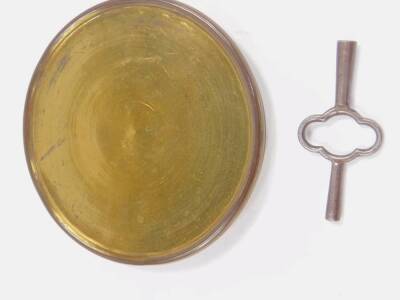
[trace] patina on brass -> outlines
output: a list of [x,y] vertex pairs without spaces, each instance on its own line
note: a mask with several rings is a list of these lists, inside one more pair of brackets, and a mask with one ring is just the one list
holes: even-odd
[[246,64],[237,49],[219,27],[195,10],[174,1],[109,1],[89,10],[68,24],[49,46],[38,66],[31,83],[26,103],[24,134],[28,164],[35,184],[48,210],[65,231],[86,247],[103,256],[123,262],[138,264],[161,263],[184,257],[204,247],[224,230],[239,210],[248,195],[261,162],[264,140],[263,113],[256,87]]

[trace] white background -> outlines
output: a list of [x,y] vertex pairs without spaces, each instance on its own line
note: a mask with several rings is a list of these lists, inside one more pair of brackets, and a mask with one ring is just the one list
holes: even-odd
[[[82,248],[61,231],[45,210],[31,182],[24,158],[22,131],[22,117],[26,91],[33,71],[44,49],[57,32],[70,20],[84,10],[96,4],[95,0],[23,0],[1,2],[0,35],[0,134],[1,138],[0,157],[1,198],[0,203],[0,299],[208,299],[308,299],[400,299],[399,273],[400,269],[400,186],[398,169],[400,160],[399,122],[400,104],[400,33],[399,1],[336,0],[332,1],[308,0],[248,0],[244,1],[192,0],[185,1],[211,17],[233,37],[248,59],[258,80],[265,104],[269,137],[266,161],[256,189],[248,205],[227,233],[204,251],[188,259],[167,265],[144,267],[123,265],[103,259]],[[355,95],[355,106],[361,113],[378,121],[385,130],[385,145],[374,157],[359,160],[349,165],[346,178],[344,219],[341,224],[333,225],[323,220],[331,166],[324,159],[301,148],[297,139],[297,127],[302,120],[311,114],[325,112],[334,102],[336,43],[337,39],[354,39],[360,43]],[[336,142],[345,144],[353,138],[371,139],[367,133],[347,138],[336,136]],[[354,131],[345,129],[346,135]]]

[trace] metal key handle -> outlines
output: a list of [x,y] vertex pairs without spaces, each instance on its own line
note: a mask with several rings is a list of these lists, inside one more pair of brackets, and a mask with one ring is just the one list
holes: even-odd
[[[365,156],[373,154],[381,147],[383,134],[381,128],[375,121],[364,118],[358,113],[350,107],[351,88],[354,69],[354,63],[357,43],[353,41],[338,41],[337,65],[336,102],[335,106],[323,114],[312,116],[303,121],[299,128],[298,134],[300,142],[307,150],[321,154],[325,158],[332,162],[332,167],[326,215],[326,219],[330,221],[339,221],[341,216],[341,200],[343,176],[345,164],[361,156]],[[330,152],[325,148],[321,146],[315,146],[307,141],[306,132],[308,126],[313,123],[320,122],[325,122],[331,118],[339,115],[346,115],[351,117],[359,124],[371,127],[376,132],[376,141],[374,145],[366,149],[356,149],[352,152],[346,155],[336,155]]]

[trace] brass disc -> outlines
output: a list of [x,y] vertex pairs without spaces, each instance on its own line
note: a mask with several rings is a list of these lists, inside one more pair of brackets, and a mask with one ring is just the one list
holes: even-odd
[[264,141],[264,117],[256,86],[244,60],[227,35],[205,16],[187,6],[168,0],[134,1],[107,1],[80,15],[62,30],[52,42],[41,59],[32,80],[27,98],[24,122],[24,134],[27,159],[33,180],[48,210],[65,231],[82,244],[96,253],[115,260],[136,264],[163,263],[189,255],[202,248],[217,237],[228,225],[247,198],[261,163]]

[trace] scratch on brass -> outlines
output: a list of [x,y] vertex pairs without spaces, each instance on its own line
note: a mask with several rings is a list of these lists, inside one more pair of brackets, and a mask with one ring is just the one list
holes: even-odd
[[65,139],[61,139],[63,140],[57,141],[59,142],[55,144],[50,147],[46,153],[42,156],[40,160],[41,162],[43,161],[51,154],[57,149],[63,145],[65,141]]

